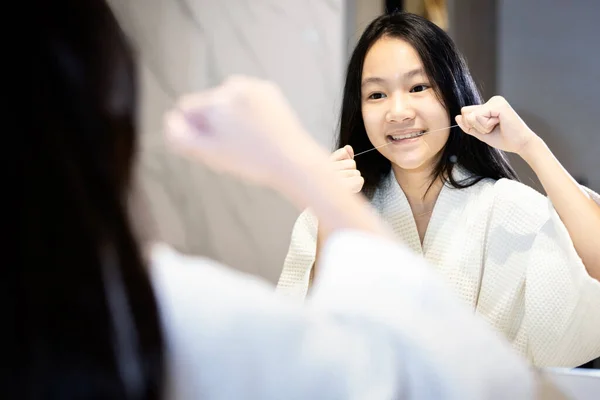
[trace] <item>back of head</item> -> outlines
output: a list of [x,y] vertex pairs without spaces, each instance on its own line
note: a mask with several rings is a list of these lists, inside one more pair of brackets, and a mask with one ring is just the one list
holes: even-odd
[[[416,50],[438,97],[448,112],[450,121],[454,121],[454,117],[460,114],[462,106],[482,104],[481,96],[474,82],[464,59],[447,33],[433,23],[419,16],[403,12],[399,12],[380,16],[372,21],[359,40],[349,62],[344,90],[337,147],[351,145],[356,153],[368,150],[372,147],[367,135],[361,113],[361,85],[363,65],[368,52],[375,42],[382,38],[387,37],[404,40]],[[510,166],[504,154],[454,127],[450,131],[450,135],[437,163],[434,167],[432,179],[439,178],[447,178],[454,187],[468,187],[483,178],[507,178],[516,179],[516,175]],[[371,151],[356,159],[357,166],[366,181],[362,190],[369,194],[379,183],[382,177],[390,171],[391,164],[379,151]],[[455,182],[450,173],[456,161],[476,177],[465,182]]]
[[135,149],[135,116],[136,108],[134,62],[123,34],[104,0],[60,0],[36,3],[28,34],[32,36],[31,54],[35,63],[27,112],[31,114],[18,133],[14,168],[23,187],[15,225],[7,226],[14,244],[9,250],[11,265],[4,265],[4,295],[10,323],[6,325],[14,357],[3,357],[3,362],[12,375],[9,390],[15,398],[158,398],[161,392],[162,372],[162,339],[156,301],[129,222],[126,201]]

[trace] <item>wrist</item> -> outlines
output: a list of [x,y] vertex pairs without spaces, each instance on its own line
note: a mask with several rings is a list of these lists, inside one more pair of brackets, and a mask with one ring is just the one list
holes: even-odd
[[534,135],[521,149],[518,154],[529,166],[533,169],[537,162],[539,158],[544,156],[546,151],[548,150],[547,146],[543,140],[538,136]]
[[276,164],[272,171],[271,186],[285,196],[300,209],[306,208],[311,202],[312,192],[319,190],[318,187],[323,185],[323,181],[328,179],[331,164],[328,153],[317,144],[311,141],[307,141],[300,144],[296,143],[293,149],[280,152],[283,158]]

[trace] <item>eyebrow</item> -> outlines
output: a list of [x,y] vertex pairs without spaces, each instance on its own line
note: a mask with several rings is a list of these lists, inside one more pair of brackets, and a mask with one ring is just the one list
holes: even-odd
[[[403,78],[406,79],[414,78],[416,76],[421,75],[425,75],[424,69],[422,68],[416,68],[403,74]],[[375,77],[369,77],[363,80],[363,81],[360,86],[364,86],[371,83],[385,83],[386,79],[379,77],[373,76]]]

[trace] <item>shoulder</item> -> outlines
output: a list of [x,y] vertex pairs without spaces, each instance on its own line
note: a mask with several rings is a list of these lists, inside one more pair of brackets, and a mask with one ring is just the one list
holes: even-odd
[[517,181],[503,178],[495,182],[494,187],[494,191],[496,202],[500,205],[508,206],[531,211],[538,211],[542,214],[547,214],[548,202],[547,197],[530,187]]
[[270,289],[272,288],[267,282],[258,277],[235,270],[216,261],[205,257],[193,256],[183,254],[168,245],[159,243],[152,246],[150,252],[150,265],[153,284],[159,288],[168,291],[176,287],[178,292],[184,292],[187,288],[201,298],[200,293],[209,292],[216,292],[225,295],[235,292],[248,290],[252,291]]
[[[234,321],[242,322],[251,312],[251,304],[255,305],[254,309],[260,309],[260,303],[271,302],[271,295],[275,288],[260,278],[234,270],[208,258],[187,256],[164,244],[157,244],[152,247],[150,255],[150,270],[152,281],[160,308],[164,316],[167,331],[194,330],[207,325],[226,325]],[[202,332],[210,331],[202,328]]]
[[496,181],[493,188],[494,198],[494,214],[498,217],[505,221],[512,221],[517,222],[524,228],[529,228],[537,230],[540,226],[551,218],[554,211],[547,197],[530,187],[517,181],[506,179],[501,179]]
[[167,354],[169,398],[239,398],[248,387],[240,377],[248,374],[249,363],[254,363],[254,367],[259,368],[260,353],[264,358],[273,345],[272,334],[285,318],[283,303],[273,301],[274,288],[259,278],[236,271],[207,258],[186,256],[165,245],[156,245],[151,248],[150,263],[150,272],[162,322]]
[[257,345],[262,345],[260,333],[271,329],[283,320],[284,311],[288,305],[282,300],[276,301],[274,286],[261,278],[232,269],[208,258],[183,255],[165,244],[152,246],[150,262],[150,273],[160,312],[166,337],[172,356],[179,356],[193,363],[202,363],[224,351],[234,344],[251,341]]
[[176,283],[183,283],[186,285],[198,285],[196,278],[202,277],[202,282],[211,281],[219,281],[234,273],[229,271],[221,264],[209,258],[184,255],[169,245],[162,243],[156,243],[151,246],[149,254],[151,273],[152,277],[159,286],[167,286]]
[[[536,233],[542,225],[552,218],[555,212],[548,198],[532,188],[517,181],[504,178],[498,180],[485,178],[477,183],[465,189],[460,190],[469,199],[469,208],[478,207],[490,214],[491,228],[500,227],[506,230],[523,233]],[[466,182],[474,177],[463,168],[455,168],[453,172],[454,180]]]

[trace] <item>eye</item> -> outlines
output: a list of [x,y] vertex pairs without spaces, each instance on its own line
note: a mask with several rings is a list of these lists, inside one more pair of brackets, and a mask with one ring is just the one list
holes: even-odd
[[428,85],[424,84],[420,84],[413,87],[410,91],[412,93],[421,92],[426,90],[430,88]]
[[386,95],[380,92],[375,92],[377,93],[371,93],[373,94],[369,95],[368,99],[374,100],[378,100],[384,98],[385,96]]

